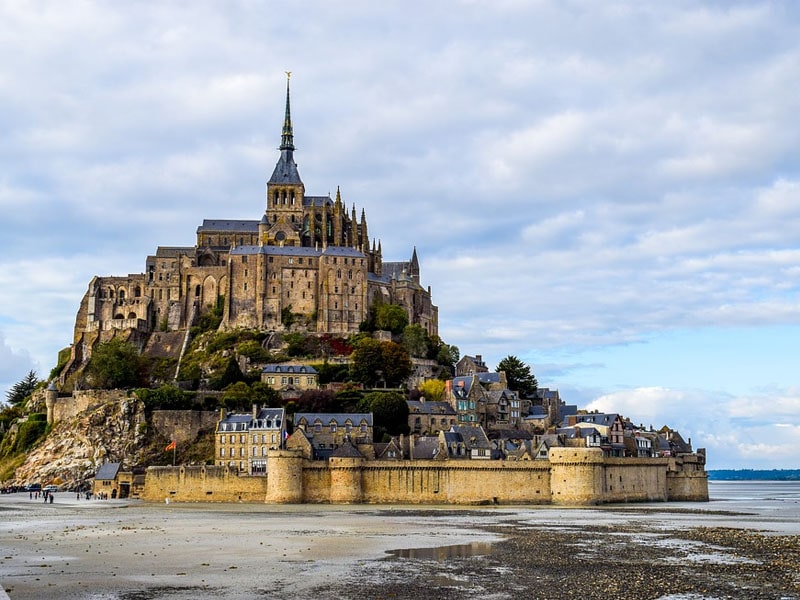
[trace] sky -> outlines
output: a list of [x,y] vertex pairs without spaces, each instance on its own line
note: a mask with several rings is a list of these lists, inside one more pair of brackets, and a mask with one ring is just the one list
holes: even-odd
[[32,369],[46,378],[60,349],[70,345],[77,308],[92,276],[143,273],[145,258],[159,246],[192,245],[203,218],[259,219],[265,209],[265,185],[278,158],[287,71],[291,71],[295,155],[308,195],[341,194],[345,203],[366,211],[371,235],[381,240],[384,260],[406,260],[416,246],[424,285],[431,285],[442,338],[468,355],[481,354],[491,369],[509,354],[529,363],[541,386],[558,389],[566,403],[625,415],[638,424],[673,427],[708,452],[708,468],[800,468],[800,152],[800,5],[794,2],[568,0],[277,2],[245,0],[148,2],[0,1],[0,240],[0,390],[6,390]]

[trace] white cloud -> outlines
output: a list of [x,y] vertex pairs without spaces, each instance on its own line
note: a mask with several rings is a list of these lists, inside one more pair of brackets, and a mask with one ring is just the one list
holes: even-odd
[[[419,6],[356,2],[334,8],[323,2],[285,6],[279,13],[250,2],[171,4],[149,6],[83,3],[2,4],[0,51],[15,58],[0,64],[0,145],[3,258],[0,274],[3,327],[10,346],[48,364],[69,341],[76,307],[91,275],[138,272],[157,245],[191,244],[202,218],[258,218],[264,206],[263,185],[274,165],[283,115],[285,70],[291,70],[296,155],[309,195],[342,192],[347,204],[366,209],[372,235],[381,240],[386,260],[405,259],[417,245],[424,284],[432,285],[444,339],[465,351],[491,357],[578,348],[612,348],[661,331],[742,325],[786,327],[800,322],[800,193],[798,96],[787,83],[800,79],[797,9],[785,4],[522,2],[511,0],[486,6],[468,1]],[[636,396],[655,406],[677,403],[698,411],[690,391],[663,400],[655,388]],[[555,386],[585,394],[567,376]]]

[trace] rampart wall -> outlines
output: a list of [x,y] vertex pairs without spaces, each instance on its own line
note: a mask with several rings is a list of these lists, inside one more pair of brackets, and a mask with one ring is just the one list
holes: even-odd
[[588,504],[676,500],[687,501],[708,501],[707,477],[704,471],[682,472],[668,459],[606,458],[596,449],[563,448],[556,452],[552,448],[550,460],[524,461],[368,461],[357,458],[333,458],[328,461],[310,461],[289,450],[272,451],[268,459],[268,477],[239,475],[236,470],[225,467],[155,467],[148,469],[143,500],[162,501],[167,497],[183,502],[343,503],[462,504]]

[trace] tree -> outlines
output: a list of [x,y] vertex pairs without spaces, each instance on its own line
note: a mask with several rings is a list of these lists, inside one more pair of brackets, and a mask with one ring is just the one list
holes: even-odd
[[209,380],[209,388],[216,390],[225,390],[230,384],[244,381],[245,377],[239,367],[238,363],[233,356],[230,356],[226,362],[225,368],[222,373],[217,373]]
[[32,393],[40,382],[35,371],[31,370],[24,378],[12,386],[12,388],[6,392],[6,397],[9,404],[13,406],[21,405]]
[[400,335],[408,324],[408,316],[405,309],[399,305],[389,304],[381,304],[377,307],[376,314],[376,327],[380,330],[384,330],[389,331],[396,335]]
[[383,363],[383,374],[385,382],[388,387],[398,387],[411,375],[413,368],[413,364],[406,349],[402,346],[394,342],[381,342],[381,351]]
[[369,387],[375,387],[382,384],[388,387],[397,387],[412,373],[413,365],[406,349],[399,344],[392,342],[382,342],[368,338],[359,341],[351,357],[351,374],[354,380],[358,381]]
[[421,383],[418,388],[424,398],[429,401],[440,401],[443,399],[445,388],[445,382],[439,379],[431,379]]
[[372,412],[374,421],[373,434],[373,440],[381,440],[384,434],[395,435],[408,434],[409,430],[408,423],[408,405],[403,395],[397,392],[372,392],[364,396],[358,405],[359,412]]
[[427,333],[423,327],[417,324],[412,324],[407,326],[403,329],[402,336],[402,343],[412,357],[422,358],[426,356],[429,348],[429,342]]
[[351,372],[353,379],[362,383],[368,387],[375,387],[382,371],[383,367],[383,360],[380,342],[371,338],[366,338],[358,341],[351,356]]
[[532,372],[530,366],[524,363],[515,356],[509,355],[500,361],[496,368],[496,372],[505,372],[507,383],[510,389],[518,392],[524,398],[530,397],[535,394],[538,386],[538,382]]
[[143,383],[142,373],[144,365],[138,350],[131,344],[119,338],[114,338],[107,342],[100,343],[94,350],[86,369],[86,374],[88,382],[92,387],[102,389],[113,389],[134,387]]
[[226,386],[222,394],[221,399],[224,406],[230,410],[238,410],[249,411],[253,405],[251,387],[243,381],[239,381]]

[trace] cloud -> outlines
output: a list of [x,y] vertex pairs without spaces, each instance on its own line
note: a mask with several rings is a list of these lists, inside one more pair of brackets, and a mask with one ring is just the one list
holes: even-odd
[[[797,95],[787,83],[800,79],[800,45],[796,37],[797,9],[787,4],[520,2],[446,2],[424,7],[356,2],[335,8],[323,2],[284,6],[280,12],[243,0],[220,4],[202,0],[191,5],[162,4],[144,11],[132,4],[52,3],[2,5],[0,51],[14,59],[0,63],[1,203],[4,257],[0,263],[0,309],[6,342],[41,365],[54,363],[57,350],[69,344],[76,308],[91,276],[140,272],[157,245],[191,245],[202,218],[259,218],[264,208],[264,185],[274,165],[283,116],[286,70],[291,70],[296,156],[309,195],[342,192],[345,203],[366,209],[371,235],[381,240],[385,260],[407,259],[416,245],[425,286],[431,284],[444,340],[494,363],[507,354],[535,356],[542,365],[553,365],[550,383],[588,401],[631,385],[623,380],[588,383],[580,378],[616,348],[677,330],[790,327],[800,323],[800,168],[795,145],[800,136]],[[651,403],[698,409],[699,403],[650,392]],[[737,404],[758,390],[718,400]],[[569,355],[597,349],[590,361]],[[706,392],[680,392],[699,401]]]

